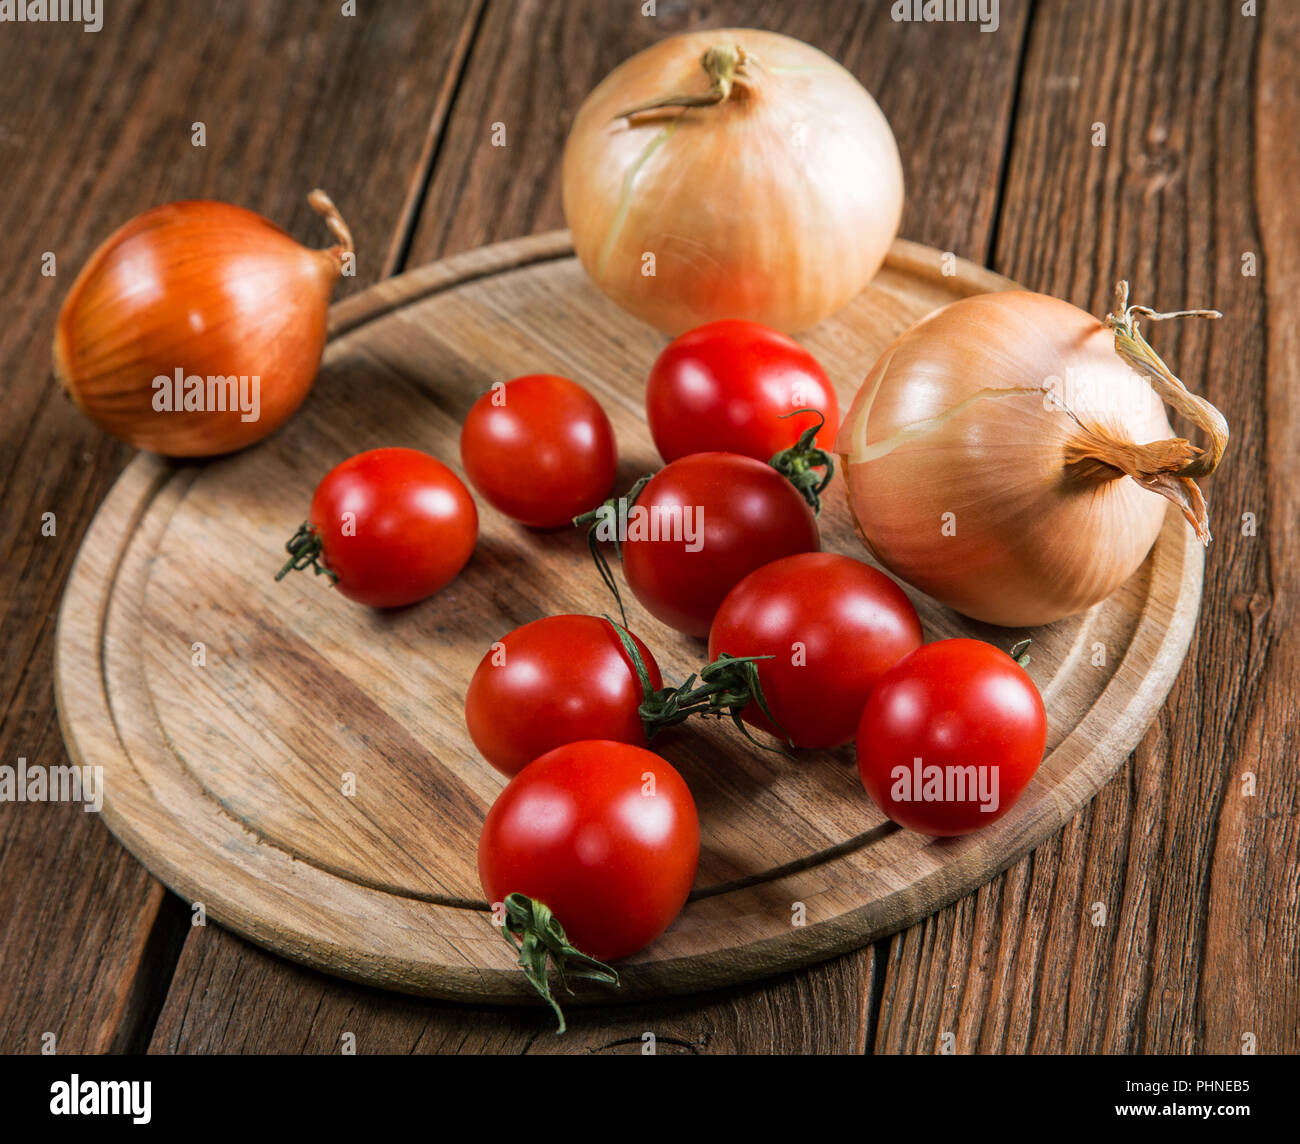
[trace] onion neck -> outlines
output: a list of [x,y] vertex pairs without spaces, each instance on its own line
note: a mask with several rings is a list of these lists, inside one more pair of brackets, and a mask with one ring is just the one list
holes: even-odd
[[1187,390],[1140,333],[1138,318],[1143,317],[1155,321],[1181,317],[1219,318],[1223,315],[1214,310],[1161,312],[1128,303],[1129,286],[1126,280],[1116,285],[1113,310],[1103,321],[1114,333],[1116,351],[1120,358],[1149,383],[1163,402],[1199,427],[1210,444],[1205,450],[1180,437],[1138,445],[1078,422],[1076,433],[1066,447],[1066,462],[1076,480],[1099,482],[1127,476],[1178,505],[1204,545],[1211,541],[1205,500],[1195,478],[1210,475],[1220,463],[1230,435],[1226,419],[1211,403]]
[[308,200],[313,210],[320,214],[333,235],[339,241],[336,245],[319,252],[333,264],[335,278],[344,272],[346,259],[354,255],[355,251],[352,233],[332,199],[322,190],[318,188],[309,193]]
[[1194,449],[1194,454],[1179,469],[1177,475],[1189,478],[1204,477],[1213,473],[1222,459],[1229,437],[1229,429],[1225,418],[1211,403],[1187,390],[1145,339],[1139,329],[1139,316],[1158,321],[1182,317],[1217,319],[1223,317],[1219,311],[1208,309],[1162,312],[1128,303],[1129,283],[1121,280],[1115,290],[1113,311],[1104,319],[1104,325],[1114,331],[1116,351],[1123,361],[1147,381],[1164,403],[1194,423],[1205,433],[1210,443],[1209,450]]
[[1128,476],[1147,489],[1164,497],[1179,507],[1203,544],[1209,544],[1211,539],[1204,498],[1195,480],[1178,474],[1202,454],[1202,450],[1179,438],[1139,445],[1119,438],[1103,430],[1089,428],[1081,424],[1066,447],[1065,456],[1068,476],[1079,482],[1098,484]]
[[719,105],[732,97],[738,81],[748,80],[746,66],[753,59],[738,45],[717,45],[707,50],[699,61],[709,81],[709,91],[702,93],[669,95],[653,99],[634,106],[616,115],[614,119],[624,119],[648,112],[670,108],[686,108]]

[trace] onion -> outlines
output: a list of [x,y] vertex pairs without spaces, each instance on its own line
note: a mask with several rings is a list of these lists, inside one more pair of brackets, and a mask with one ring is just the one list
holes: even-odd
[[308,199],[340,242],[328,250],[306,249],[262,216],[237,206],[211,201],[185,201],[153,208],[123,226],[98,248],[75,281],[60,311],[54,345],[54,375],[86,415],[109,433],[137,447],[171,456],[206,456],[242,448],[269,434],[289,417],[304,399],[317,373],[326,338],[329,296],[353,250],[350,232],[328,196],[317,189]]
[[[1193,478],[1213,472],[1227,444],[1228,426],[1215,407],[1188,392],[1138,332],[1138,317],[1219,316],[1214,310],[1162,314],[1128,304],[1128,283],[1119,284],[1114,311],[1103,323],[1064,301],[1024,291],[981,295],[954,302],[911,327],[886,350],[864,382],[837,437],[850,503],[863,542],[885,567],[938,600],[975,619],[1006,626],[1040,625],[1086,609],[1111,593],[1139,567],[1161,530],[1168,500],[1178,504],[1204,544],[1209,542],[1205,503]],[[1193,420],[1213,442],[1207,453],[1173,436],[1162,401]]]
[[881,266],[899,225],[904,192],[895,138],[875,101],[849,72],[820,51],[783,35],[746,29],[690,33],[664,40],[623,63],[601,82],[580,108],[568,139],[563,161],[563,203],[577,256],[591,277],[619,305],[671,335],[719,318],[749,319],[789,333],[813,326],[862,290]]

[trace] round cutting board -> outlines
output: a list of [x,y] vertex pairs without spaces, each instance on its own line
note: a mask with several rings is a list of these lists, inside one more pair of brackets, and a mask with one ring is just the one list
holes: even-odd
[[[308,573],[273,581],[320,476],[359,450],[396,444],[427,450],[459,471],[458,428],[471,403],[494,382],[529,372],[559,372],[591,389],[609,412],[621,446],[620,489],[660,463],[643,421],[643,379],[666,339],[609,303],[584,276],[563,233],[479,249],[386,282],[335,306],[322,373],[308,401],[286,427],[251,450],[200,465],[135,457],[98,511],[71,573],[58,622],[55,681],[63,732],[74,763],[104,768],[106,824],[157,877],[219,922],[278,953],[348,978],[417,994],[512,1003],[532,996],[482,898],[475,867],[478,828],[505,780],[478,757],[463,726],[463,689],[480,658],[510,629],[548,614],[612,610],[578,532],[530,533],[482,504],[478,550],[462,575],[435,598],[407,609],[382,613],[355,606]],[[1035,639],[1029,671],[1044,694],[1050,723],[1047,757],[1020,803],[985,831],[944,841],[895,828],[862,792],[850,748],[790,757],[752,749],[728,724],[698,723],[655,740],[691,785],[702,819],[702,858],[692,900],[664,937],[622,965],[625,999],[731,984],[823,959],[909,925],[978,886],[1057,830],[1119,767],[1160,707],[1185,655],[1200,599],[1203,555],[1173,509],[1151,555],[1127,585],[1087,613],[1032,632],[986,628],[913,593],[928,639],[971,634],[1007,646],[1025,634]],[[885,344],[914,320],[953,299],[1013,285],[965,262],[945,276],[939,252],[900,240],[870,289],[804,338],[838,387],[843,408]],[[659,625],[628,596],[629,625],[653,648],[667,678],[681,679],[703,662],[704,646]],[[823,548],[863,557],[837,479],[821,519]],[[581,1001],[610,997],[581,986]]]

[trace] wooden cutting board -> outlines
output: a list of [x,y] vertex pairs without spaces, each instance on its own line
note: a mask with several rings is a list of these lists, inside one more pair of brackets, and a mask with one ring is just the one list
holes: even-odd
[[[459,471],[458,426],[474,399],[493,383],[532,371],[566,374],[595,392],[612,419],[621,449],[620,488],[660,463],[643,422],[643,381],[665,338],[608,303],[586,278],[560,232],[492,246],[419,269],[336,305],[322,373],[309,400],[286,428],[247,452],[201,465],[135,457],[97,513],[72,571],[58,621],[55,681],[63,732],[73,762],[104,767],[106,824],[157,877],[212,918],[276,952],[347,978],[417,994],[512,1003],[532,996],[480,897],[475,848],[482,817],[505,781],[477,756],[463,726],[463,689],[490,644],[515,627],[548,614],[611,609],[578,533],[531,534],[482,504],[479,547],[464,573],[437,597],[406,610],[379,614],[353,605],[309,574],[274,583],[284,542],[304,518],[315,482],[337,463],[360,450],[395,444],[428,450]],[[1050,725],[1047,756],[1024,798],[994,826],[961,839],[937,840],[896,828],[864,796],[850,749],[788,758],[750,748],[730,727],[709,722],[655,741],[692,787],[702,818],[702,858],[693,898],[666,936],[623,965],[625,999],[726,985],[814,962],[907,926],[979,886],[1058,829],[1119,767],[1161,706],[1187,650],[1202,591],[1202,552],[1173,508],[1150,557],[1128,585],[1086,614],[1026,633],[973,624],[912,592],[929,640],[969,634],[1007,646],[1024,634],[1035,637],[1031,673],[1045,696]],[[843,408],[885,344],[918,317],[961,296],[1011,287],[1008,281],[962,261],[945,277],[939,252],[900,240],[874,284],[842,312],[804,337],[838,387]],[[629,595],[629,622],[677,681],[703,662],[703,647],[651,619]],[[862,557],[837,480],[822,517],[823,548]],[[605,992],[583,988],[580,1000],[607,999]]]

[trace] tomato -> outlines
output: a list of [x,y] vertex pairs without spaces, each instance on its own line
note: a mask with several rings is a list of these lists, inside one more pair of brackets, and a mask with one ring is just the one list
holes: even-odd
[[[509,633],[484,656],[470,682],[466,698],[466,722],[471,738],[486,760],[505,775],[514,775],[537,757],[561,745],[586,739],[607,739],[646,747],[646,736],[639,710],[644,691],[632,662],[608,620],[586,615],[559,615],[536,620]],[[663,687],[661,672],[646,645],[629,633],[643,661],[653,689]]]
[[616,476],[617,456],[613,431],[603,408],[585,389],[569,379],[552,375],[528,375],[494,387],[474,403],[462,427],[460,441],[462,463],[473,487],[495,508],[520,523],[537,528],[555,528],[570,525],[574,517],[595,507],[610,493]]
[[968,639],[950,639],[926,645],[904,658],[882,678],[864,707],[857,738],[858,764],[863,783],[874,802],[899,825],[929,835],[961,835],[998,820],[1017,801],[1040,764],[1046,742],[1047,724],[1043,701],[1032,679],[1014,659],[986,642]]
[[[771,655],[756,666],[768,710],[796,747],[833,748],[853,740],[868,696],[885,671],[922,644],[920,620],[905,593],[889,578],[861,561],[832,553],[805,553],[777,560],[748,575],[729,592],[714,618],[709,637],[709,658],[714,661],[721,652],[740,657]],[[781,734],[754,701],[741,711],[744,722],[777,735]]]
[[623,569],[629,587],[645,608],[664,623],[691,636],[706,637],[714,614],[725,596],[744,576],[772,561],[795,553],[816,551],[821,546],[816,521],[808,504],[789,481],[766,463],[735,454],[714,452],[689,455],[664,466],[647,484],[628,513],[626,537],[622,544]]
[[309,521],[286,546],[293,557],[276,579],[293,569],[310,567],[329,573],[337,590],[349,599],[374,607],[402,607],[430,596],[454,579],[471,557],[477,538],[478,518],[473,499],[459,478],[444,464],[423,452],[406,448],[382,448],[357,454],[331,470],[317,486],[310,506]]
[[489,810],[480,838],[478,860],[481,884],[490,903],[502,902],[514,892],[548,905],[576,949],[603,961],[629,956],[658,937],[682,910],[694,878],[699,858],[699,825],[695,804],[685,782],[669,763],[647,750],[619,742],[595,740],[563,745],[532,762],[510,781]]
[[815,440],[822,449],[832,450],[839,419],[839,405],[834,390],[817,360],[795,340],[750,320],[724,320],[710,323],[680,335],[661,352],[650,373],[646,394],[647,417],[654,441],[665,461],[708,450],[732,452],[767,462],[779,451],[791,446],[810,423],[811,415],[782,417],[799,409],[814,408],[826,419]]

